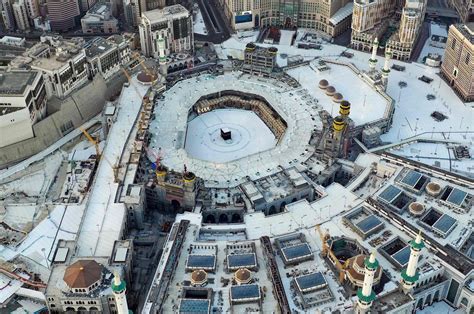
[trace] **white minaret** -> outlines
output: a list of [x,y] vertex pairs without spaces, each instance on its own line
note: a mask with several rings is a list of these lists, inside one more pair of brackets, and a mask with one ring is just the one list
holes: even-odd
[[167,57],[165,51],[165,41],[161,34],[160,33],[158,40],[159,57],[160,71],[162,75],[166,76],[167,74]]
[[129,314],[128,303],[127,305],[126,294],[126,286],[125,281],[121,280],[120,276],[119,276],[118,272],[115,272],[113,281],[111,287],[113,291],[118,314]]
[[375,253],[373,251],[368,259],[367,257],[364,262],[365,267],[365,271],[364,280],[362,288],[358,289],[357,294],[358,298],[357,307],[357,313],[366,313],[371,306],[376,297],[375,293],[372,289],[374,281],[375,274],[379,264],[375,257]]
[[418,262],[421,252],[425,245],[424,244],[421,235],[421,230],[417,236],[415,240],[410,241],[411,251],[409,261],[406,269],[402,269],[401,278],[402,290],[406,293],[410,292],[413,287],[418,279],[419,278],[419,274],[417,270]]
[[369,60],[369,64],[370,72],[376,71],[375,70],[377,62],[376,55],[377,57],[377,52],[379,43],[377,38],[375,38],[372,48],[372,54],[370,59]]
[[384,89],[385,91],[388,85],[388,79],[390,71],[390,59],[391,59],[393,54],[389,48],[386,48],[385,51],[385,59],[384,66],[382,70],[382,83],[384,87]]

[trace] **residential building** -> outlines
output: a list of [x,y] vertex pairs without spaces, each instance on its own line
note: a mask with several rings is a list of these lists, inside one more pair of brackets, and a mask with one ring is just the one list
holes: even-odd
[[426,0],[395,1],[389,0],[355,0],[352,17],[352,23],[351,46],[355,49],[366,51],[370,51],[376,39],[381,39],[381,46],[390,48],[393,58],[400,60],[409,60],[411,56],[413,48],[423,22],[426,9]]
[[350,19],[353,4],[351,0],[331,0],[327,1],[317,0],[266,0],[262,1],[250,0],[218,0],[222,7],[234,30],[273,26],[281,28],[294,28],[299,27],[311,29],[318,31],[330,37],[336,36],[348,29],[350,26]]
[[89,70],[89,77],[92,77],[99,73],[106,79],[110,78],[114,74],[120,71],[121,67],[126,64],[131,60],[131,52],[128,40],[123,35],[114,35],[106,39],[98,37],[88,42],[85,48],[87,61]]
[[161,50],[164,55],[160,57],[167,57],[173,54],[189,52],[193,50],[193,27],[192,16],[188,10],[179,4],[166,7],[163,9],[149,11],[142,13],[141,23],[139,27],[141,46],[142,52],[147,56],[151,56],[158,59],[160,55],[159,39],[163,39],[164,43]]
[[456,10],[459,15],[461,20],[463,23],[467,23],[474,22],[474,1],[472,0],[449,0],[449,2],[450,6]]
[[447,44],[441,69],[444,77],[464,101],[474,101],[474,23],[469,23],[467,24],[462,24],[450,25]]
[[79,2],[75,0],[47,0],[48,17],[50,22],[50,26],[52,31],[59,31],[61,32],[69,30],[77,26],[80,13]]
[[42,37],[42,43],[35,46],[29,54],[35,58],[29,65],[33,69],[40,71],[43,75],[45,80],[48,96],[54,96],[63,98],[70,94],[74,89],[84,84],[87,80],[86,55],[83,48],[84,42],[82,38],[77,38],[69,40],[65,40],[61,38],[53,37]]
[[413,48],[418,37],[418,35],[424,19],[426,8],[426,0],[414,0],[410,1],[407,1],[402,11],[398,31],[392,35],[386,43],[386,47],[390,48],[394,58],[400,60],[409,60],[411,56]]
[[12,5],[13,12],[16,23],[17,29],[23,31],[28,31],[30,28],[27,7],[25,0],[15,0],[13,4]]
[[11,71],[0,71],[0,135],[0,148],[29,138],[34,137],[32,125],[46,116],[46,103],[47,99],[44,81],[40,72],[32,70],[13,70]]
[[352,15],[352,21],[351,46],[355,49],[365,51],[369,51],[372,49],[372,45],[376,38],[381,38],[385,32],[389,24],[389,19],[395,12],[396,2],[391,0],[377,0],[373,1],[365,0],[355,0]]
[[118,20],[112,16],[112,7],[110,2],[99,2],[91,8],[81,20],[82,30],[83,33],[114,33],[118,32]]
[[3,22],[6,29],[11,30],[15,30],[16,26],[15,23],[15,19],[12,6],[12,1],[10,0],[2,0],[0,1],[1,7],[1,13]]

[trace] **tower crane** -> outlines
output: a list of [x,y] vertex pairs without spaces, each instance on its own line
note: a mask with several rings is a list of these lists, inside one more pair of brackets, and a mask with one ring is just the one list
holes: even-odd
[[115,165],[110,162],[106,156],[101,154],[98,142],[84,129],[80,128],[81,131],[85,136],[90,143],[94,145],[96,152],[97,160],[99,161],[103,158],[111,167],[113,169],[114,177],[114,182],[118,182],[118,169],[119,167],[116,163]]
[[316,225],[316,229],[320,237],[322,244],[322,253],[323,257],[328,256],[329,254],[329,258],[334,262],[337,269],[339,273],[339,283],[343,283],[345,276],[345,269],[346,269],[348,265],[347,261],[345,265],[343,265],[336,256],[327,243],[327,241],[330,237],[330,234],[328,232],[324,234],[321,230],[320,225]]

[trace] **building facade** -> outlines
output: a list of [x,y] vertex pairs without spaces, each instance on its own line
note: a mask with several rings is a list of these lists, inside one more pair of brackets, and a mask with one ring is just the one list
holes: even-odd
[[111,76],[119,71],[123,65],[127,64],[131,59],[131,52],[129,43],[122,35],[114,35],[106,39],[98,37],[89,42],[86,47],[86,56],[89,70],[89,77],[93,77],[99,73],[106,79],[110,78]]
[[110,2],[99,2],[91,8],[81,20],[82,32],[85,33],[92,33],[105,34],[114,33],[118,32],[118,20],[112,16],[112,7]]
[[28,31],[30,28],[28,13],[27,8],[27,4],[25,0],[15,0],[15,1],[12,6],[14,18],[15,18],[17,29],[23,31]]
[[306,28],[319,31],[331,37],[336,36],[350,27],[350,18],[352,11],[352,1],[348,0],[330,0],[328,1],[316,0],[218,0],[222,7],[234,30],[249,29],[256,27],[267,27],[272,26],[283,28],[292,29],[298,27]]
[[441,68],[442,74],[455,91],[457,92],[462,99],[469,102],[474,100],[474,23],[467,24],[459,24],[450,26],[448,35],[448,39],[443,62]]
[[1,0],[0,3],[1,12],[3,23],[6,29],[10,30],[14,30],[16,26],[15,21],[15,19],[11,0]]
[[34,136],[32,126],[36,122],[46,116],[46,104],[47,98],[45,84],[40,72],[28,70],[14,70],[12,71],[0,71],[0,135],[0,147],[4,147],[11,144],[30,138]]
[[52,31],[66,31],[75,27],[78,23],[80,12],[79,2],[74,0],[47,0],[48,17],[50,22],[50,26]]
[[474,22],[474,1],[470,0],[449,0],[449,5],[456,10],[459,15],[462,22],[465,23]]
[[142,51],[146,56],[150,56],[158,59],[160,56],[160,48],[158,43],[160,39],[164,40],[164,46],[161,47],[165,56],[161,57],[168,57],[172,54],[189,52],[193,50],[193,27],[192,16],[189,11],[180,5],[173,5],[163,9],[148,11],[142,14],[141,22],[139,27],[141,47]]

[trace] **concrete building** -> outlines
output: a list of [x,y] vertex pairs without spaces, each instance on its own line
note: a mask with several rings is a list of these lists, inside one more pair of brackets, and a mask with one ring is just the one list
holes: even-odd
[[51,30],[56,31],[66,31],[71,29],[78,25],[78,20],[80,15],[80,11],[79,2],[74,0],[47,0],[48,17],[50,22]]
[[89,71],[89,77],[93,77],[99,72],[106,80],[114,74],[118,72],[122,66],[129,62],[131,58],[131,52],[129,44],[125,37],[120,35],[114,35],[106,39],[98,37],[88,42],[85,48],[86,55]]
[[13,13],[15,18],[17,29],[23,31],[28,31],[30,28],[29,19],[27,9],[27,5],[25,0],[15,0],[12,5]]
[[81,20],[82,32],[85,33],[99,33],[97,34],[105,33],[105,34],[118,32],[118,20],[112,16],[112,7],[110,2],[99,2],[92,7]]
[[299,1],[289,0],[269,0],[265,1],[245,0],[229,0],[231,1],[218,0],[224,9],[224,11],[234,30],[249,29],[256,27],[263,27],[274,26],[282,28],[293,28],[300,27],[315,30],[332,37],[336,36],[350,27],[350,18],[352,11],[352,1],[344,0],[332,0],[328,1],[314,0],[303,0]]
[[34,69],[39,71],[43,74],[46,84],[48,96],[55,96],[63,98],[70,94],[74,89],[84,84],[87,80],[86,55],[83,46],[83,39],[65,40],[58,37],[42,37],[42,43],[35,46],[33,51],[38,53],[33,61],[29,65]]
[[450,5],[450,6],[456,10],[462,22],[465,23],[474,22],[474,2],[471,0],[472,1],[460,0],[450,0],[448,1]]
[[246,45],[244,53],[244,60],[243,71],[247,73],[254,74],[269,76],[273,71],[276,66],[276,57],[278,49],[274,47],[266,48],[260,47],[252,43]]
[[464,101],[474,101],[474,23],[470,23],[468,24],[463,24],[451,25],[449,29],[448,40],[442,65],[441,70],[444,77],[452,87]]
[[[426,8],[426,0],[417,0],[402,2],[403,1],[380,0],[371,1],[363,0],[355,0],[354,5],[352,23],[351,46],[355,49],[365,51],[369,51],[372,47],[372,43],[378,38],[383,38],[388,36],[386,43],[381,43],[390,49],[393,58],[400,60],[408,60],[411,56],[412,50],[419,33],[420,28],[423,22]],[[394,28],[398,29],[393,32]]]
[[0,148],[29,138],[34,137],[32,126],[35,123],[46,115],[46,91],[44,81],[40,72],[24,70],[16,70],[12,71],[0,71],[0,132],[2,135],[0,138]]
[[138,27],[140,20],[140,9],[138,0],[124,0],[123,3],[123,7],[126,24],[130,27],[134,27],[132,28]]
[[26,5],[29,19],[30,19],[30,24],[36,17],[40,16],[40,13],[39,4],[37,0],[25,0]]
[[158,59],[160,55],[158,44],[160,38],[164,38],[164,53],[167,58],[172,54],[189,52],[193,50],[193,27],[192,16],[188,10],[181,5],[173,5],[161,9],[144,12],[141,19],[141,23],[139,27],[141,45],[141,49],[144,54]]
[[1,12],[3,23],[6,29],[10,30],[14,30],[16,26],[15,21],[15,19],[12,6],[12,1],[10,0],[2,0],[0,3]]

